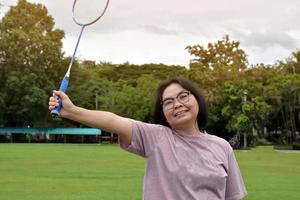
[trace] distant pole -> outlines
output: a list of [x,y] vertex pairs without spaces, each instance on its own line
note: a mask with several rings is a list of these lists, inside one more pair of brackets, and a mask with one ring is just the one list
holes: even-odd
[[248,91],[246,90],[244,92],[243,101],[244,105],[247,101],[247,95]]
[[[243,140],[244,138],[244,144],[243,145],[245,150],[247,147],[247,134],[246,133],[242,134],[244,135]],[[246,104],[247,100],[247,95],[248,91],[246,89],[244,92],[243,100],[243,104]]]

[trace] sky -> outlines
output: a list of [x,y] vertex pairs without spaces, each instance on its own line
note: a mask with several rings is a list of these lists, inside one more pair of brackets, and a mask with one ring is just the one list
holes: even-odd
[[[188,66],[192,58],[184,47],[199,44],[206,47],[209,42],[215,42],[228,34],[232,40],[240,41],[240,47],[247,53],[249,64],[273,64],[278,60],[286,59],[294,52],[300,49],[300,0],[178,0],[111,0],[105,14],[98,22],[85,28],[76,54],[77,58],[117,64],[128,62],[133,64],[162,63],[169,65],[175,65]],[[29,2],[40,3],[46,6],[55,23],[55,27],[65,31],[65,37],[63,41],[63,50],[66,56],[72,55],[81,28],[72,21],[72,8],[73,0],[28,0]],[[105,0],[77,0],[76,17],[85,22],[95,18],[105,5]],[[12,5],[16,5],[17,0],[1,0],[0,16],[3,16]]]

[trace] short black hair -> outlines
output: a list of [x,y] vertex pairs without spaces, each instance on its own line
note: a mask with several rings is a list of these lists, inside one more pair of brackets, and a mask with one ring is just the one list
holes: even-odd
[[158,88],[156,94],[156,98],[154,112],[153,116],[155,125],[156,124],[160,124],[171,128],[164,115],[161,102],[163,93],[168,86],[172,84],[178,84],[185,89],[189,91],[194,95],[199,106],[199,112],[197,117],[198,127],[200,130],[204,128],[207,123],[208,119],[208,111],[205,99],[203,95],[201,93],[193,83],[187,80],[179,78],[173,78],[161,84]]

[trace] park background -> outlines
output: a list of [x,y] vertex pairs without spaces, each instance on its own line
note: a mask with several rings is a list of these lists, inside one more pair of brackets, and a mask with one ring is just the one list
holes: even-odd
[[[300,50],[292,51],[289,57],[277,61],[273,64],[249,64],[247,54],[240,46],[240,42],[231,39],[229,35],[224,35],[220,40],[209,42],[207,46],[196,44],[186,46],[186,50],[190,55],[190,62],[188,66],[171,65],[152,63],[138,65],[127,62],[119,64],[90,60],[76,60],[72,70],[68,94],[76,105],[91,109],[98,109],[110,111],[126,117],[148,122],[152,122],[152,115],[155,92],[158,85],[165,80],[174,77],[180,77],[190,80],[197,85],[205,96],[209,107],[209,122],[206,128],[207,132],[224,138],[230,142],[234,148],[257,152],[255,147],[259,145],[272,145],[280,149],[299,149],[300,111]],[[40,4],[30,3],[24,0],[19,0],[17,5],[10,8],[0,21],[0,127],[28,127],[41,128],[64,127],[83,127],[82,125],[59,118],[54,119],[50,116],[47,103],[53,89],[57,88],[70,61],[70,57],[65,56],[62,47],[62,40],[64,36],[64,31],[55,27],[55,21],[49,14],[46,7]],[[290,184],[278,186],[286,193],[293,193],[295,184],[299,186],[299,181],[294,181],[299,173],[298,154],[293,154],[290,161],[280,168],[285,172],[292,172],[287,178],[279,179],[275,178],[266,184],[274,184],[284,180]],[[1,145],[1,172],[10,169],[10,160],[14,154],[2,155],[5,151],[10,152],[10,146]],[[269,158],[275,158],[269,164],[267,169],[275,169],[279,164],[285,155],[275,153],[275,156],[265,155]],[[27,148],[33,148],[37,146],[19,146],[23,148],[15,158],[19,158]],[[254,161],[261,162],[267,160],[263,156]],[[2,185],[8,185],[10,176],[7,181],[1,182]],[[249,170],[262,170],[266,167],[261,165],[258,169]],[[3,142],[10,142],[6,138],[1,136]],[[242,165],[241,169],[246,171],[247,165]],[[277,175],[285,177],[279,170]],[[28,160],[36,160],[29,156]],[[20,184],[14,190],[19,190]],[[297,193],[291,199],[296,199]],[[260,197],[255,199],[268,199]],[[15,163],[16,167],[21,163]],[[239,163],[244,161],[240,158]]]

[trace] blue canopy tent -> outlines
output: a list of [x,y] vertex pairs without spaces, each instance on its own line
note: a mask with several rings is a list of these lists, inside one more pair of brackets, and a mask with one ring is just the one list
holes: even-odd
[[[21,135],[25,136],[28,140],[29,143],[33,137],[37,138],[39,138],[34,136],[40,135],[47,140],[49,138],[51,138],[51,135],[58,135],[62,137],[63,137],[65,144],[67,141],[67,136],[75,138],[73,137],[78,136],[76,137],[81,136],[81,142],[83,142],[85,138],[89,137],[90,136],[95,136],[96,138],[102,134],[101,130],[93,128],[14,128],[6,127],[4,128],[0,128],[0,135],[7,137],[5,138],[9,137],[13,143],[14,135]],[[54,137],[54,141],[55,139],[57,137]]]

